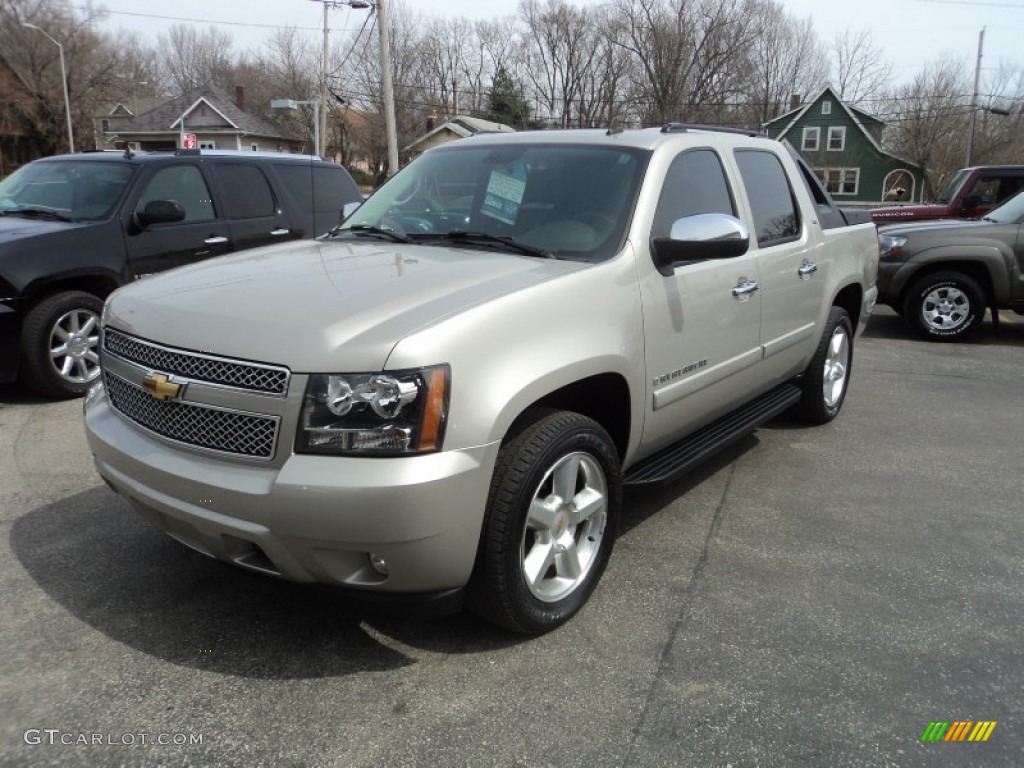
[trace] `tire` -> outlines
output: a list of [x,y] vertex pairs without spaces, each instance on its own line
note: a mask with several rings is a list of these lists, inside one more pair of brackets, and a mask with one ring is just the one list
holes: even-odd
[[604,572],[614,543],[621,507],[622,481],[618,454],[608,433],[593,420],[575,412],[537,410],[526,424],[506,440],[500,451],[492,482],[477,561],[468,591],[468,605],[482,617],[508,629],[527,634],[542,634],[563,624],[586,603]]
[[824,424],[834,419],[839,413],[847,393],[852,365],[853,339],[852,323],[845,309],[833,305],[829,313],[827,321],[816,351],[804,374],[802,387],[803,394],[795,409],[797,416],[803,421],[814,424]]
[[55,398],[69,398],[82,396],[99,376],[99,323],[104,303],[94,295],[79,291],[70,291],[52,295],[39,302],[27,314],[23,325],[21,347],[21,377],[24,384],[39,395]]
[[914,282],[908,290],[905,298],[903,316],[909,326],[925,339],[935,341],[960,341],[974,333],[981,324],[986,310],[985,294],[976,281],[964,274],[956,272],[937,272],[925,276]]

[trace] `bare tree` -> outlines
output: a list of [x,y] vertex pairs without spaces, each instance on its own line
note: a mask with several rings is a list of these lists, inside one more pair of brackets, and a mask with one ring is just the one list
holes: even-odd
[[161,65],[168,78],[171,91],[178,95],[196,88],[212,86],[231,89],[234,78],[232,71],[234,64],[231,35],[212,26],[204,32],[199,32],[193,27],[183,24],[175,24],[170,27],[167,34],[159,36],[158,43],[161,54]]
[[833,85],[837,89],[839,98],[848,103],[855,103],[872,99],[881,95],[889,86],[892,80],[893,70],[891,62],[885,57],[884,52],[873,40],[870,32],[866,30],[855,32],[848,29],[835,37],[833,43],[834,68],[833,75]]
[[792,95],[804,97],[824,86],[828,76],[827,57],[813,27],[812,18],[801,19],[785,12],[778,0],[766,0],[757,10],[757,23],[761,31],[754,39],[750,52],[750,83],[747,97],[751,122],[762,124],[776,117],[787,109]]

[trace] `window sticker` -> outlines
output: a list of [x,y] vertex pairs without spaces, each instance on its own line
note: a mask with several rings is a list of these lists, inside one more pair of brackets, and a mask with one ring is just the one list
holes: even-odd
[[495,170],[491,172],[484,201],[480,211],[484,215],[510,225],[515,223],[525,191],[526,183],[526,169],[524,164],[519,164],[500,170]]

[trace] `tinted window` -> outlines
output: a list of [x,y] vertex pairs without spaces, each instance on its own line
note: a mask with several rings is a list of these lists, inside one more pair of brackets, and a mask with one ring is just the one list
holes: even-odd
[[737,163],[752,211],[758,245],[763,246],[795,239],[799,234],[800,221],[791,189],[784,169],[775,153],[756,150],[738,150],[735,154]]
[[221,185],[224,196],[223,203],[226,216],[232,219],[246,219],[275,215],[277,207],[269,183],[260,169],[253,165],[230,164],[219,164],[214,166],[214,171]]
[[32,163],[21,168],[0,182],[0,211],[15,211],[26,208],[52,209],[77,220],[96,220],[108,217],[121,197],[136,168],[128,164],[105,162],[69,160],[68,161]]
[[[337,215],[346,203],[359,201],[361,196],[355,184],[345,170],[339,166],[327,165],[312,166],[312,179],[309,165],[294,163],[274,163],[274,168],[285,187],[295,200],[302,210],[334,214],[332,225],[337,222]],[[315,209],[314,206],[314,188],[315,190]]]
[[655,216],[651,237],[668,238],[673,222],[678,219],[699,214],[720,213],[736,216],[733,200],[719,156],[708,148],[682,153],[674,159],[667,173]]
[[209,190],[199,169],[193,165],[179,165],[160,169],[148,182],[139,200],[137,208],[142,208],[147,203],[154,200],[173,200],[182,205],[186,213],[185,222],[209,221],[215,218],[214,208]]

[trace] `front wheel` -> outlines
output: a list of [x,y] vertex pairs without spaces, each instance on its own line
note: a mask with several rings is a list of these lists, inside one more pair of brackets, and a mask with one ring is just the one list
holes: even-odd
[[907,291],[903,315],[907,323],[923,338],[935,341],[960,341],[975,332],[983,320],[985,311],[985,295],[976,281],[964,274],[956,272],[937,272],[918,279]]
[[27,313],[22,331],[21,376],[25,384],[36,393],[47,397],[66,398],[82,396],[99,376],[99,323],[104,303],[94,295],[79,291],[68,291],[50,296],[41,301]]
[[802,397],[796,407],[796,413],[802,420],[815,424],[825,424],[837,416],[845,399],[851,370],[853,333],[849,315],[844,308],[832,306],[824,330],[815,353],[804,375]]
[[505,442],[497,460],[477,562],[469,592],[469,605],[484,618],[515,631],[531,634],[545,633],[564,623],[583,606],[595,588],[607,564],[614,541],[621,507],[621,475],[617,451],[606,431],[594,421],[578,413],[546,410],[538,412]]

